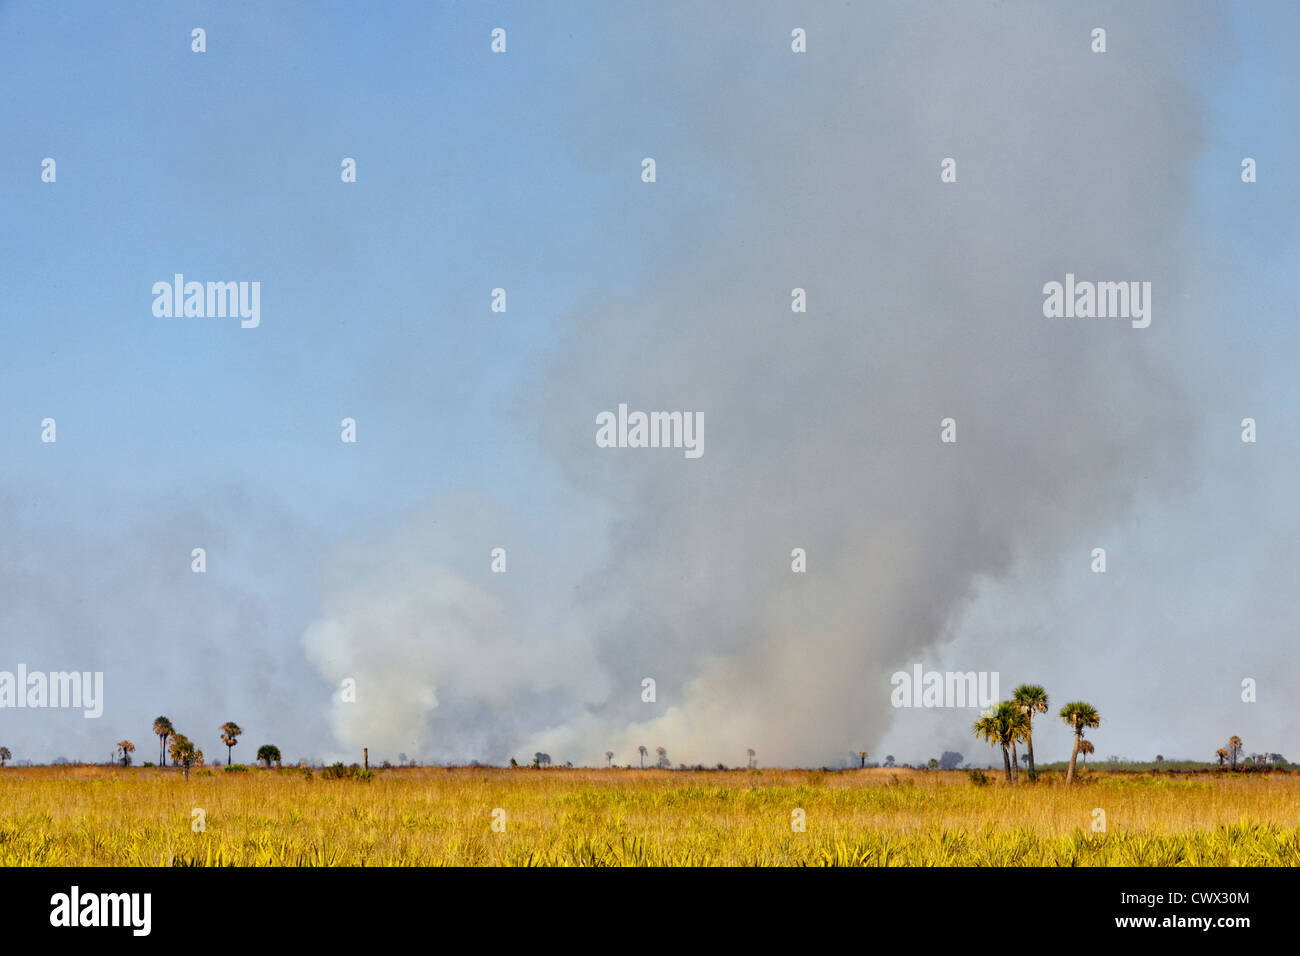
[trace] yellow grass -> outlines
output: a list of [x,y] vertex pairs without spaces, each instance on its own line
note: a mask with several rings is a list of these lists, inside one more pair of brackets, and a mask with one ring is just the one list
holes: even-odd
[[[171,769],[11,768],[0,769],[0,865],[1208,865],[1300,865],[1300,774],[1089,774],[1068,790],[1058,774],[1012,789],[993,776],[990,786],[974,786],[966,773],[872,770],[833,773],[783,770],[703,772],[616,770],[408,768],[376,772],[370,781],[309,779],[300,771],[196,772],[188,781]],[[1093,833],[1094,807],[1105,812],[1106,833]],[[792,831],[792,812],[804,810],[807,831]],[[504,810],[505,832],[492,831],[493,810]],[[204,832],[193,832],[194,809],[203,809]]]

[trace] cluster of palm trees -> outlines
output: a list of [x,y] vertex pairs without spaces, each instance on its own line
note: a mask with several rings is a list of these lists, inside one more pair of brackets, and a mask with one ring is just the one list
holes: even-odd
[[[1049,702],[1047,693],[1041,685],[1024,684],[1016,688],[1010,700],[1004,701],[981,716],[973,725],[974,735],[994,746],[1001,746],[1007,783],[1018,783],[1019,765],[1016,747],[1021,740],[1025,743],[1029,779],[1036,779],[1032,741],[1033,719],[1035,715],[1048,712]],[[1077,701],[1064,704],[1059,713],[1059,718],[1074,731],[1074,742],[1066,779],[1067,785],[1073,781],[1077,757],[1081,753],[1093,752],[1091,742],[1084,740],[1084,731],[1099,726],[1100,717],[1096,709],[1086,702]]]
[[[159,737],[160,745],[159,765],[165,768],[167,755],[171,755],[174,765],[183,767],[187,777],[190,767],[203,762],[203,752],[183,734],[178,733],[169,718],[160,715],[152,724],[153,733]],[[238,742],[238,737],[244,732],[234,721],[228,721],[219,727],[220,739],[227,747],[229,764],[231,757],[231,750]],[[131,740],[122,740],[116,744],[116,756],[124,766],[131,764],[130,755],[136,748]]]
[[[1219,767],[1230,764],[1231,769],[1236,770],[1240,761],[1244,766],[1244,745],[1242,739],[1238,736],[1234,735],[1229,738],[1226,747],[1218,748],[1215,753]],[[1256,768],[1270,764],[1276,764],[1285,761],[1283,755],[1278,753],[1258,753],[1249,758],[1252,766]]]
[[[660,746],[655,748],[657,757],[656,766],[662,769],[671,769],[671,763],[668,757],[666,747]],[[643,744],[637,748],[640,759],[640,768],[645,770],[645,758],[648,752],[647,748]],[[606,751],[607,765],[612,767],[612,759],[615,754],[611,751]],[[748,752],[752,760],[753,752],[752,750]]]
[[[173,760],[173,764],[182,767],[187,778],[191,767],[197,764],[202,764],[204,758],[203,753],[188,737],[177,732],[168,717],[160,716],[153,723],[153,730],[160,740],[160,766],[166,767],[166,757],[170,754]],[[130,741],[124,741],[119,744],[119,750],[124,750],[123,743],[134,750]],[[125,763],[125,754],[130,752],[125,750],[123,757]]]
[[1218,760],[1218,764],[1222,766],[1226,763],[1230,762],[1232,769],[1236,769],[1238,760],[1243,752],[1244,744],[1239,736],[1234,735],[1230,737],[1226,748],[1219,748],[1216,752],[1216,756]]

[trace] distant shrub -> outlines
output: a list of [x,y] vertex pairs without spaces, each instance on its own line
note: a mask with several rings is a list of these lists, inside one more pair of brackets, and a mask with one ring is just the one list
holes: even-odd
[[977,768],[969,771],[969,776],[971,784],[977,787],[981,787],[988,786],[991,782],[990,777],[982,770]]
[[224,767],[224,772],[229,773],[247,772],[250,769],[245,765],[235,763],[237,764],[230,764]]
[[323,779],[350,779],[367,782],[373,779],[374,771],[357,767],[355,764],[349,767],[338,762],[323,769],[321,775]]

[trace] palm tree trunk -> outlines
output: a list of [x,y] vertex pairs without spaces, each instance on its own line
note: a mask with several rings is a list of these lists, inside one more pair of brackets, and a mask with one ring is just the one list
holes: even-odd
[[231,755],[232,745],[228,745],[228,758],[227,765],[229,766],[231,762]]
[[1012,773],[1013,781],[1014,782],[1018,783],[1018,775],[1019,767],[1015,741],[1013,740],[1011,747]]
[[1028,772],[1030,781],[1036,780],[1036,772],[1034,763],[1034,759],[1032,743],[1032,730],[1027,735],[1026,739],[1027,751]]
[[1074,774],[1076,761],[1079,751],[1081,735],[1077,730],[1067,773],[1066,785],[1069,785],[1072,781]]
[[160,735],[160,766],[165,767],[165,735]]
[[1009,784],[1012,782],[1010,757],[1007,745],[1003,742],[1002,747],[1002,751],[1004,758],[1004,766],[1006,782]]

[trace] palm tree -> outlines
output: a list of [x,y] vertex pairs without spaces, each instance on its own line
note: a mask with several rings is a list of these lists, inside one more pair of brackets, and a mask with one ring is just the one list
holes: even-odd
[[641,769],[644,769],[644,758],[647,753],[647,748],[644,746],[639,746],[638,749],[640,756],[640,763]]
[[750,748],[746,751],[748,760],[747,765],[748,768],[753,769],[754,767],[756,753],[754,749]]
[[159,716],[153,723],[153,732],[160,738],[160,765],[165,767],[166,751],[165,749],[167,738],[174,733],[174,728],[171,721],[164,716]]
[[203,752],[199,749],[186,737],[180,734],[173,734],[170,749],[174,764],[183,767],[185,776],[188,780],[189,771],[192,765],[203,763]]
[[1012,774],[1012,783],[1018,783],[1019,773],[1019,766],[1016,749],[1017,742],[1024,740],[1029,732],[1029,718],[1016,705],[1014,701],[1006,701],[1007,709],[1005,716],[1002,720],[1004,727],[1003,732],[1006,738],[1010,751]]
[[228,721],[219,728],[222,742],[228,747],[228,758],[227,765],[231,764],[231,750],[237,743],[237,739],[243,732],[242,728],[232,721]]
[[1237,763],[1243,749],[1243,744],[1241,738],[1234,735],[1228,740],[1228,749],[1231,760],[1231,766],[1235,771]]
[[657,761],[657,766],[661,768],[670,768],[671,764],[668,758],[666,748],[662,746],[656,747]]
[[1093,706],[1085,702],[1068,702],[1059,712],[1060,719],[1074,730],[1075,738],[1067,774],[1067,785],[1071,783],[1074,775],[1076,762],[1083,736],[1084,729],[1097,727],[1100,722],[1099,714]]
[[865,760],[869,752],[863,750],[858,751],[858,755],[860,759],[860,769],[865,769]]
[[[997,721],[994,715],[994,711],[990,710],[972,724],[972,730],[976,737],[986,741],[992,746],[998,744],[1001,740]],[[1003,745],[1003,751],[1006,779],[1010,783],[1010,767],[1009,758],[1006,747]]]
[[1026,717],[1027,727],[1025,735],[1026,748],[1029,776],[1030,780],[1037,780],[1032,741],[1032,721],[1035,713],[1046,713],[1049,705],[1048,695],[1042,686],[1025,684],[1015,688],[1012,699]]
[[1080,741],[1079,751],[1083,756],[1083,761],[1086,766],[1086,756],[1095,752],[1095,747],[1092,742],[1086,739]]
[[1218,765],[1222,766],[1229,760],[1229,752],[1224,748],[1220,748],[1215,751],[1218,761]]
[[614,755],[614,751],[607,751],[605,754],[607,758],[607,767],[612,767],[612,759]]
[[1000,745],[1002,750],[1006,780],[1009,784],[1013,782],[1013,767],[1010,755],[1010,749],[1016,740],[1021,739],[1026,732],[1028,724],[1025,714],[1011,701],[1004,701],[985,714],[971,726],[977,737],[985,740],[991,745]]
[[0,767],[4,766],[5,762],[13,757],[8,747],[0,746]]
[[281,754],[277,747],[273,745],[268,744],[260,746],[255,757],[259,762],[265,761],[268,770],[274,764],[278,765],[281,761]]
[[123,766],[128,766],[130,763],[130,754],[135,750],[135,746],[130,740],[122,740],[117,743],[117,753],[121,760]]

